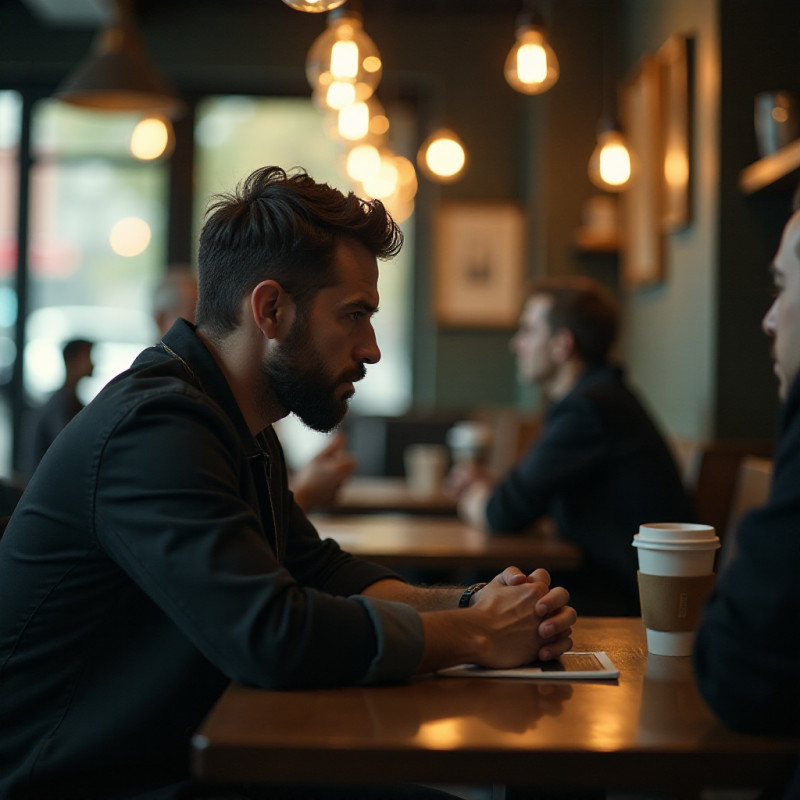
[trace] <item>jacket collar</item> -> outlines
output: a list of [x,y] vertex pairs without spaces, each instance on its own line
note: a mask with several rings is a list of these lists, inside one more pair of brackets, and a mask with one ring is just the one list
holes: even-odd
[[195,325],[179,317],[156,347],[172,357],[180,361],[191,377],[193,383],[220,406],[236,428],[247,457],[262,456],[265,448],[262,434],[252,435],[229,385],[213,356],[197,334]]

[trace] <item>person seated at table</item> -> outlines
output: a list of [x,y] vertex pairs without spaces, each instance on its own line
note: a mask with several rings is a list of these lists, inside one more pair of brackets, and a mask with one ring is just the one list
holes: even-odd
[[34,422],[27,452],[24,457],[24,471],[26,475],[32,474],[47,450],[63,428],[85,406],[78,395],[78,388],[83,379],[91,377],[95,368],[92,359],[93,342],[82,338],[68,340],[62,347],[62,353],[64,368],[64,382],[34,414]]
[[[794,633],[800,625],[800,584],[796,578],[800,559],[800,209],[787,222],[771,268],[776,296],[763,321],[764,332],[773,339],[772,357],[783,403],[778,431],[771,488],[767,504],[743,517],[735,533],[733,555],[724,572],[718,578],[698,629],[694,654],[694,666],[701,695],[724,723],[736,731],[800,738],[800,638]],[[783,796],[787,798],[800,798],[800,768]]]
[[519,380],[539,384],[549,404],[541,432],[522,459],[497,483],[486,470],[471,464],[454,468],[449,481],[459,498],[459,513],[471,523],[499,532],[523,531],[544,515],[552,516],[561,535],[579,544],[585,552],[585,569],[570,582],[571,600],[581,612],[596,615],[638,615],[637,561],[632,541],[640,523],[654,521],[692,521],[693,509],[670,451],[651,416],[624,379],[622,370],[610,362],[609,354],[618,331],[618,308],[610,292],[593,280],[579,275],[541,280],[529,287],[517,331],[510,345],[516,356]]
[[[380,357],[371,319],[379,303],[377,258],[391,258],[401,249],[402,233],[379,201],[347,196],[301,172],[264,166],[211,205],[200,238],[197,325],[179,319],[158,344],[143,351],[130,368],[107,385],[48,450],[0,541],[0,798],[209,798],[208,787],[192,787],[189,776],[190,737],[231,681],[275,690],[398,681],[466,661],[497,668],[557,657],[571,646],[570,632],[576,616],[564,587],[551,587],[548,572],[508,568],[485,586],[415,588],[384,568],[359,559],[319,535],[289,492],[284,457],[271,424],[292,412],[312,428],[325,432],[340,423],[357,383]],[[268,796],[325,798],[325,790],[288,787]],[[387,797],[390,790],[352,791],[346,797]],[[398,797],[432,796],[420,787],[395,790]],[[249,796],[244,789],[229,789],[223,797]]]
[[[304,511],[308,512],[316,508],[335,505],[338,494],[342,486],[357,466],[357,460],[347,449],[345,436],[339,432],[327,445],[300,468],[290,473],[289,482],[295,500]],[[169,265],[153,291],[152,314],[157,327],[159,337],[163,337],[179,317],[194,323],[198,296],[197,279],[190,264],[175,263]]]

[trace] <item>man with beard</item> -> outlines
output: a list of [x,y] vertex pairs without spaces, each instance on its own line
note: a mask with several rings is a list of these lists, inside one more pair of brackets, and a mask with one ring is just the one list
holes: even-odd
[[[0,798],[165,798],[258,796],[240,787],[194,787],[187,776],[190,736],[232,679],[256,687],[283,689],[394,681],[464,661],[499,667],[556,657],[569,648],[574,611],[543,569],[527,575],[511,566],[483,587],[416,588],[388,570],[350,556],[330,540],[322,541],[288,490],[285,465],[272,423],[290,413],[323,432],[338,424],[366,366],[381,358],[370,319],[378,306],[376,257],[391,258],[401,247],[402,235],[379,201],[365,201],[272,166],[256,171],[233,193],[212,204],[200,238],[197,325],[180,320],[76,417],[43,459],[0,544]],[[350,788],[336,797],[428,797],[430,790],[390,787],[369,794]],[[269,798],[333,797],[333,792],[292,786],[270,790]]]
[[[771,268],[776,296],[762,322],[763,330],[773,341],[773,365],[783,406],[779,425],[772,483],[767,503],[744,516],[735,534],[733,558],[716,583],[697,634],[694,664],[700,690],[711,709],[729,726],[739,732],[800,738],[800,639],[796,632],[800,623],[800,585],[796,579],[800,562],[800,214],[796,210],[786,225]],[[800,767],[788,786],[767,796],[794,800],[800,796]]]

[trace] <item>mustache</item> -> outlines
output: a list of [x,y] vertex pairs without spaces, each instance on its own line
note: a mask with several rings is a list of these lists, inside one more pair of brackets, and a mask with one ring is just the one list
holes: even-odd
[[340,377],[340,382],[350,382],[354,383],[363,379],[366,375],[366,366],[362,363],[351,371],[343,373]]

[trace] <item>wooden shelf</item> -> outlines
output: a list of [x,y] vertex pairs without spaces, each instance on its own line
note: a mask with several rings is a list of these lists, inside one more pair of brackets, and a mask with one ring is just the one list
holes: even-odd
[[619,248],[619,236],[617,232],[607,233],[599,233],[591,228],[581,227],[576,232],[574,239],[575,248],[580,252],[585,253],[617,254]]
[[800,177],[800,138],[770,155],[760,159],[742,170],[739,175],[738,185],[741,192],[746,195],[751,195],[764,190],[792,191],[796,186]]

